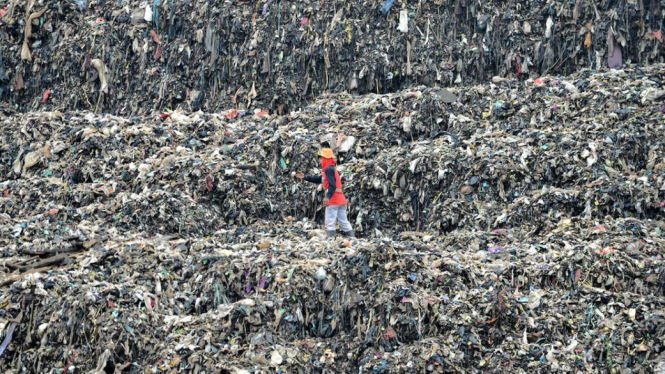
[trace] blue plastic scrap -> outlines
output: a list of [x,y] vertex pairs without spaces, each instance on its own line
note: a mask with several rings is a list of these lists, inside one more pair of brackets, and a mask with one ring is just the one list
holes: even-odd
[[83,12],[87,11],[88,7],[87,2],[86,0],[74,0],[74,2],[78,7],[81,12]]
[[266,2],[263,7],[262,14],[263,15],[265,16],[268,10],[269,5],[274,1],[272,0],[270,0]]
[[153,15],[153,21],[155,25],[155,29],[158,30],[159,23],[158,10],[158,6],[161,0],[154,0],[153,5],[153,10],[154,8]]
[[1,345],[0,346],[0,355],[1,357],[7,347],[11,341],[14,330],[17,325],[17,323],[12,323],[7,330],[5,337]]
[[394,2],[394,0],[386,0],[382,8],[382,12],[384,16],[389,12]]

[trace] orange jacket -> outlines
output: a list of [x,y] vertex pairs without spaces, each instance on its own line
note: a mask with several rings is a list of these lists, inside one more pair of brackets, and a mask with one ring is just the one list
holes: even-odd
[[340,176],[336,168],[334,159],[322,158],[322,176],[323,186],[326,191],[326,197],[330,199],[329,204],[334,206],[345,205],[348,203],[343,192],[343,187]]

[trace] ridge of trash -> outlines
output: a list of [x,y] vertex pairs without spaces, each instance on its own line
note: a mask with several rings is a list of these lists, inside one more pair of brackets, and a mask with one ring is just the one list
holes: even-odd
[[466,86],[495,77],[520,78],[570,74],[585,68],[620,68],[634,64],[645,65],[664,62],[662,19],[665,10],[663,0],[500,1],[437,0],[433,1],[330,1],[326,2],[244,1],[121,1],[55,0],[46,2],[33,0],[5,2],[0,11],[0,101],[21,110],[88,110],[126,116],[143,115],[168,108],[212,112],[237,105],[239,109],[263,109],[282,114],[299,109],[325,92],[362,94],[396,92],[414,85]]
[[[289,114],[229,109],[216,113],[165,111],[152,116],[126,117],[86,112],[15,112],[9,107],[1,116],[0,181],[0,366],[14,371],[119,373],[302,372],[572,372],[665,372],[663,236],[665,91],[662,81],[665,65],[656,66],[603,71],[583,70],[568,77],[545,76],[524,80],[493,77],[488,84],[442,88],[415,87],[388,94],[328,94]],[[294,178],[295,171],[318,172],[316,147],[323,138],[336,145],[351,220],[360,238],[327,240],[321,227],[320,190],[305,187]]]

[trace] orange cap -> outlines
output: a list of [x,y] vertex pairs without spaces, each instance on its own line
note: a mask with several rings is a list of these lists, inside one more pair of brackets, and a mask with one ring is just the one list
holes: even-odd
[[322,148],[317,154],[322,157],[325,158],[331,159],[335,159],[332,149],[328,148]]

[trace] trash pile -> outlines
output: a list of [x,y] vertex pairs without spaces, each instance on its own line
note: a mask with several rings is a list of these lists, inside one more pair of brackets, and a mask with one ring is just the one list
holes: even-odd
[[356,1],[336,0],[328,3],[307,1],[180,1],[98,0],[8,1],[0,2],[0,102],[22,110],[83,110],[127,116],[144,115],[167,108],[211,112],[237,105],[237,109],[265,109],[282,115],[297,110],[325,92],[362,94],[395,92],[416,85],[467,86],[496,76],[526,79],[551,74],[570,74],[584,68],[618,68],[632,64],[646,65],[663,62],[663,0],[595,1],[480,1]]
[[[215,113],[164,110],[142,118],[59,111],[2,114],[0,152],[0,367],[16,372],[174,373],[339,372],[407,373],[416,372],[665,372],[664,172],[665,66],[603,71],[583,70],[567,78],[547,75],[521,80],[495,76],[486,84],[441,88],[415,86],[389,94],[326,94],[298,110],[281,115],[267,110],[226,109]],[[335,147],[349,205],[349,216],[360,238],[327,240],[322,229],[321,190],[296,180],[295,172],[320,173],[316,151],[323,140]]]
[[[572,223],[546,238],[520,238],[509,232],[468,232],[435,242],[407,233],[403,242],[384,240],[326,243],[315,237],[307,242],[283,226],[272,232],[255,232],[259,238],[244,245],[226,245],[222,234],[200,240],[161,237],[145,238],[125,235],[122,241],[97,243],[54,266],[46,264],[2,287],[3,325],[10,339],[2,358],[3,367],[34,372],[75,370],[89,372],[229,372],[243,373],[263,371],[302,372],[531,372],[537,369],[552,372],[588,371],[662,372],[664,315],[662,239],[658,226],[620,218],[600,228]],[[504,245],[491,251],[478,249],[478,243],[489,238]],[[36,267],[34,263],[13,264],[6,260],[4,266],[21,270]]]

